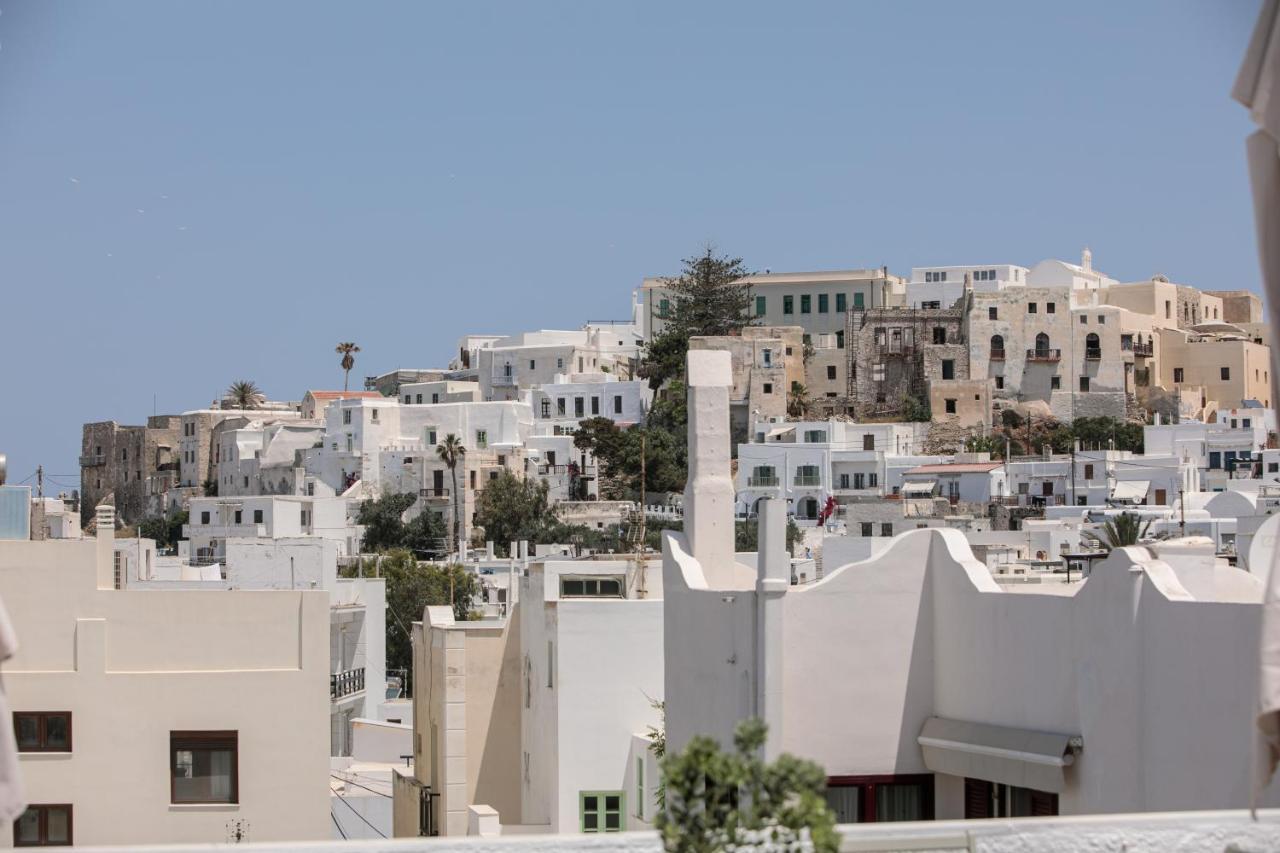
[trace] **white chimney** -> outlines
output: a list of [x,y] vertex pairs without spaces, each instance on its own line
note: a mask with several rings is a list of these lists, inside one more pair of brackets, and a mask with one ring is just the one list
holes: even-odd
[[732,384],[732,366],[730,353],[726,351],[690,351],[687,356],[688,476],[684,498],[685,515],[684,530],[690,552],[700,563],[709,588],[725,588],[731,584],[735,537],[733,511],[735,492],[730,473],[729,395]]
[[115,518],[114,507],[106,504],[96,506],[96,571],[97,589],[115,589],[114,543],[115,533]]

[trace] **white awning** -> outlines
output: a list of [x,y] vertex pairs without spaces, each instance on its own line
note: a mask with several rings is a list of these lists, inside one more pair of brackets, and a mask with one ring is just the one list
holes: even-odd
[[1115,484],[1111,496],[1113,500],[1128,500],[1140,503],[1145,502],[1150,486],[1150,481],[1120,481]]
[[905,482],[901,490],[904,495],[928,495],[933,493],[936,486],[936,479],[927,481]]
[[767,433],[767,438],[773,438],[789,434],[795,432],[795,426],[790,427],[780,427],[772,429]]
[[1042,791],[1060,793],[1065,789],[1065,768],[1071,765],[1082,744],[1079,736],[1019,729],[936,717],[926,720],[918,739],[926,767],[933,772],[979,779]]

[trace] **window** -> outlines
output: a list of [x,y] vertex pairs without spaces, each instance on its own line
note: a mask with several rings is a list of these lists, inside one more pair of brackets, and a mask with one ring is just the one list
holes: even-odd
[[406,394],[404,398],[404,402],[406,405],[411,403],[411,395]]
[[531,371],[535,369],[536,361],[531,359],[529,362],[529,368]]
[[829,309],[829,296],[826,294],[818,294],[818,313],[828,313]]
[[1061,386],[1060,377],[1055,375],[1051,377],[1050,382],[1051,390],[1059,390]]
[[550,400],[546,398],[543,398],[540,403],[541,411],[541,417],[546,418],[550,418]]
[[1079,379],[1079,390],[1082,392],[1088,392],[1090,388],[1090,378],[1087,376],[1081,376]]
[[1038,310],[1037,307],[1037,303],[1033,302],[1029,302],[1027,305],[1027,314],[1036,314]]
[[861,522],[861,536],[866,537],[873,537],[873,522]]
[[1094,464],[1084,464],[1084,477],[1086,480],[1090,480],[1094,479]]
[[253,516],[254,524],[259,524],[263,523],[263,509],[255,509],[253,512]]
[[127,461],[128,457],[127,448],[123,448],[122,451],[122,461]]
[[837,330],[836,335],[837,348],[841,349],[845,348],[845,334],[844,330]]
[[875,438],[874,434],[863,434],[862,449],[865,451],[871,451],[875,449]]
[[600,414],[600,398],[594,395],[591,399],[591,404],[590,408],[592,416],[596,416]]
[[974,778],[965,778],[964,783],[964,818],[969,819],[1046,816],[1058,815],[1058,794],[1002,784]]
[[923,301],[920,307],[925,310],[937,310],[941,308],[941,302],[936,300],[931,301]]
[[766,312],[766,296],[755,296],[755,312],[756,316],[764,316]]
[[433,446],[437,444],[437,432],[433,427],[427,431],[427,443]]
[[487,448],[487,430],[476,430],[476,444],[477,448]]
[[624,794],[620,790],[610,792],[580,792],[580,815],[581,831],[585,833],[610,832],[618,832],[622,830],[622,817],[624,809]]
[[1082,314],[1079,316],[1080,324],[1087,325],[1088,321],[1087,315]]
[[564,365],[564,361],[562,357],[557,357],[556,364],[557,370],[563,369]]
[[351,424],[351,409],[343,409],[343,424],[347,425]]
[[837,377],[837,370],[836,366],[832,365],[828,365],[826,371],[828,381],[829,380],[835,380]]
[[635,765],[636,769],[635,775],[636,789],[635,815],[639,820],[644,820],[644,802],[645,798],[644,777],[644,756],[637,756]]
[[242,511],[237,509],[234,513],[234,524],[239,525],[242,523]]
[[873,488],[878,488],[878,474],[875,472],[870,472],[868,475],[868,487]]
[[623,399],[621,395],[614,395],[613,400],[613,410],[614,414],[622,414],[623,410]]
[[825,430],[806,430],[804,433],[804,443],[825,443],[827,439],[827,434]]
[[864,294],[860,292],[854,294],[854,309],[860,309],[864,308]]
[[371,420],[376,423],[379,419],[379,410],[375,408],[376,409],[372,409],[371,416]]
[[988,309],[988,316],[989,320],[998,320],[998,310],[996,306],[990,306]]
[[204,510],[201,514],[201,525],[208,525],[210,522],[210,512]]
[[171,773],[171,803],[238,803],[238,733],[234,731],[172,731],[170,735]]
[[659,307],[659,316],[662,318],[667,318],[670,313],[670,301],[664,298],[660,300]]
[[13,719],[18,752],[72,752],[72,712],[14,712]]
[[932,774],[850,777],[833,777],[828,779],[826,793],[827,802],[836,815],[837,823],[881,822],[888,821],[932,820],[934,816],[933,790],[934,784]]
[[1178,367],[1173,368],[1173,379],[1174,383],[1182,383],[1184,380],[1184,368]]
[[581,418],[585,415],[584,402],[584,397],[575,397],[574,402],[574,407],[575,417]]
[[68,846],[73,844],[72,821],[72,806],[68,804],[48,805],[42,804],[29,806],[15,821],[13,827],[13,847]]
[[1105,315],[1097,315],[1097,323],[1101,325],[1106,323],[1106,319]]
[[995,384],[995,388],[998,390],[1003,390],[1004,386],[1004,376],[994,376]]
[[881,523],[881,537],[893,537],[892,523]]
[[617,577],[583,577],[561,576],[561,598],[588,597],[623,597],[621,579]]
[[1171,301],[1165,299],[1164,306],[1165,319],[1171,319]]
[[811,313],[811,296],[806,294],[800,296],[800,313],[805,314]]
[[941,364],[942,372],[942,378],[945,380],[953,380],[955,377],[955,362],[951,359],[944,359]]
[[566,413],[566,398],[561,397],[557,399],[557,414],[560,416],[564,416]]
[[772,383],[763,383],[762,388],[762,392],[765,394],[772,394]]
[[957,401],[953,398],[948,398],[944,400],[945,406],[945,414],[956,414],[956,407]]
[[1220,367],[1220,377],[1222,381],[1228,381],[1230,378],[1230,367]]
[[843,293],[836,293],[836,313],[844,313],[847,309],[847,296]]
[[793,303],[794,297],[790,295],[783,296],[783,311],[784,315],[790,315],[794,313],[793,308]]
[[1051,314],[1056,313],[1056,303],[1052,302],[1048,302],[1046,305],[1046,313]]

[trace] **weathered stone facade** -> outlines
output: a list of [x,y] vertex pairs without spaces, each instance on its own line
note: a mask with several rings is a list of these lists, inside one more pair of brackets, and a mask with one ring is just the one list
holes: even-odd
[[922,403],[928,400],[930,382],[968,379],[970,375],[970,352],[966,311],[967,297],[954,308],[942,309],[890,308],[848,312],[846,335],[848,405],[855,418],[866,419],[901,416],[906,399],[914,398]]
[[733,383],[729,393],[731,426],[733,441],[739,443],[747,441],[751,420],[782,419],[786,417],[788,394],[793,382],[803,383],[805,375],[803,356],[803,330],[797,326],[747,326],[740,335],[691,337],[689,344],[690,350],[717,350],[730,352]]
[[179,474],[180,417],[166,415],[149,417],[146,426],[122,426],[113,421],[85,423],[82,430],[81,473],[81,523],[86,524],[94,517],[95,507],[109,497],[116,508],[116,516],[123,524],[134,524],[156,509],[165,490],[176,484]]

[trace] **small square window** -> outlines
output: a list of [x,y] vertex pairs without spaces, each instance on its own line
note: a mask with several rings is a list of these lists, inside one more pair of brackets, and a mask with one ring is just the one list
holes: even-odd
[[881,523],[881,536],[886,537],[892,537],[893,535],[892,523]]
[[253,520],[254,524],[263,524],[264,513],[262,509],[255,509],[253,512]]
[[1051,376],[1051,390],[1060,390],[1060,376]]
[[828,365],[826,371],[828,380],[835,380],[837,377],[837,370],[836,366],[832,365]]
[[1088,319],[1087,315],[1081,314],[1079,317],[1080,324],[1084,325],[1088,325]]
[[238,731],[172,731],[170,735],[171,777],[171,803],[238,803]]
[[989,320],[994,320],[998,319],[998,308],[995,306],[990,306],[988,309],[988,314]]
[[1046,305],[1046,313],[1051,314],[1056,313],[1056,303],[1052,302],[1048,302]]
[[1037,303],[1033,302],[1029,302],[1027,305],[1027,313],[1032,314],[1038,313]]
[[995,388],[1001,391],[1004,387],[1004,376],[994,376],[995,384]]
[[1184,368],[1176,367],[1173,370],[1173,383],[1180,383],[1184,382]]
[[210,522],[210,512],[204,510],[201,514],[201,525],[208,525]]
[[1222,381],[1226,381],[1230,379],[1230,367],[1220,367],[1220,377]]
[[1097,323],[1101,325],[1106,323],[1106,319],[1105,315],[1097,315]]
[[1079,390],[1082,392],[1088,392],[1090,389],[1090,377],[1086,376],[1081,376],[1079,379]]
[[957,408],[957,399],[949,398],[945,400],[945,414],[956,414]]
[[773,390],[772,383],[763,383],[762,390],[763,394],[772,394]]

